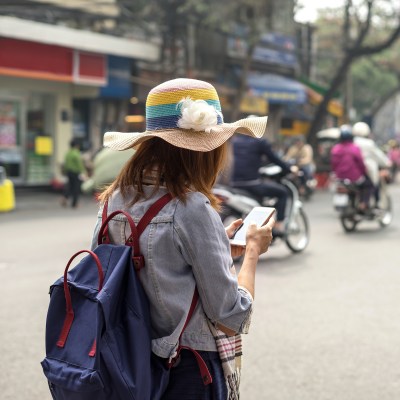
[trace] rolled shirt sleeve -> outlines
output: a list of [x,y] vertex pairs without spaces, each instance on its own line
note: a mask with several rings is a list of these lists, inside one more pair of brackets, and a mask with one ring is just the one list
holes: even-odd
[[238,286],[237,277],[230,272],[233,263],[230,251],[230,244],[224,227],[218,214],[212,207],[204,195],[188,195],[186,206],[179,202],[175,213],[174,226],[176,243],[186,261],[192,268],[204,311],[211,322],[220,324],[239,333],[247,333],[250,322],[253,300],[249,292],[244,288]]

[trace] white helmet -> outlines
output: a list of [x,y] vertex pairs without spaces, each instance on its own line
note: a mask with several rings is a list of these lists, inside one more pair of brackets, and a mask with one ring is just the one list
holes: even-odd
[[354,136],[367,137],[370,135],[371,131],[369,125],[364,122],[359,122],[355,123],[352,129],[352,132]]

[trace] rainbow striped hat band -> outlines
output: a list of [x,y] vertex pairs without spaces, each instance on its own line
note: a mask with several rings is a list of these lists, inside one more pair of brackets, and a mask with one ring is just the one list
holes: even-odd
[[259,138],[263,136],[267,123],[267,117],[258,117],[243,119],[233,123],[224,123],[219,97],[214,87],[205,81],[191,79],[179,78],[162,83],[151,90],[148,95],[146,103],[146,131],[141,133],[127,132],[107,132],[104,137],[104,146],[117,150],[126,150],[154,137],[158,137],[175,146],[196,151],[210,151],[220,146],[236,132]]

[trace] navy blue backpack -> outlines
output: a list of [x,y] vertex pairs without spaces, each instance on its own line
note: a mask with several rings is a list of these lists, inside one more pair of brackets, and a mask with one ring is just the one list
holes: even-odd
[[[107,206],[104,207],[103,222],[99,232],[98,241],[99,245],[94,251],[82,250],[73,255],[67,264],[63,277],[56,281],[50,288],[50,301],[46,323],[46,357],[41,363],[54,400],[155,400],[160,399],[168,384],[170,370],[177,358],[168,363],[157,357],[151,352],[150,318],[148,301],[138,276],[140,269],[144,267],[144,259],[140,252],[139,237],[153,217],[170,201],[171,196],[167,194],[154,203],[136,226],[130,215],[124,211],[116,211],[107,216]],[[121,213],[125,215],[130,225],[131,233],[124,246],[110,244],[108,232],[108,222],[116,215]],[[205,384],[211,383],[212,379],[205,363],[193,349]],[[196,289],[183,332],[192,315],[198,300],[198,293]],[[89,253],[70,272],[69,267],[75,258],[82,253]],[[179,343],[178,354],[183,347]]]

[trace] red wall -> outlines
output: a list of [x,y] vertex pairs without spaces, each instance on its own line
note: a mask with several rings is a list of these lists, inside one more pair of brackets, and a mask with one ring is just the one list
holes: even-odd
[[[89,53],[62,47],[33,42],[17,40],[5,38],[0,38],[0,75],[15,76],[40,79],[77,82],[78,83],[88,83],[102,85],[106,84],[106,56],[101,54]],[[74,56],[75,62],[79,62],[78,74],[74,76]]]

